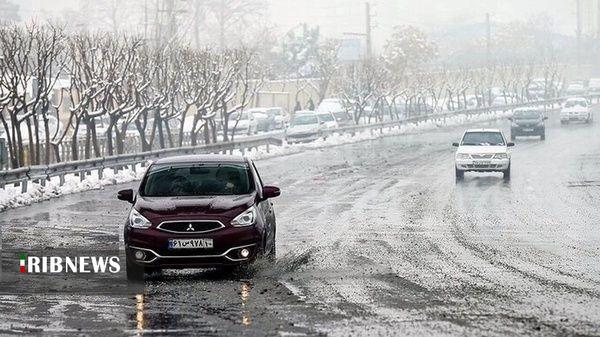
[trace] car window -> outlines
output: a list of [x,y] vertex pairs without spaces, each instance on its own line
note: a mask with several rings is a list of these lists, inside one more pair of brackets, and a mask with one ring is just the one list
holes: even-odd
[[333,115],[329,114],[319,114],[318,117],[318,119],[325,122],[334,121],[334,119]]
[[478,146],[492,146],[505,145],[504,139],[501,133],[497,132],[467,132],[463,137],[461,145]]
[[587,107],[587,102],[583,100],[571,100],[573,101],[568,101],[565,103],[565,107],[567,108],[576,107]]
[[316,115],[300,115],[294,117],[291,124],[292,126],[299,125],[303,125],[318,124],[318,119]]
[[145,177],[140,186],[140,195],[144,196],[155,197],[196,196],[229,195],[236,195],[247,194],[251,192],[251,181],[249,175],[249,167],[245,164],[211,164],[207,165],[189,164],[179,164],[175,165],[156,165],[151,167]]

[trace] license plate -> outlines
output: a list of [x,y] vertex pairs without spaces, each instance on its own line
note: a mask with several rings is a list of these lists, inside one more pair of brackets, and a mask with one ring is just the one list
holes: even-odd
[[524,128],[523,131],[526,132],[531,132],[535,130],[531,128],[530,128]]
[[492,162],[488,161],[474,161],[473,164],[478,166],[483,165],[488,165]]
[[213,248],[213,239],[201,238],[199,239],[169,239],[168,246],[169,249],[206,249]]

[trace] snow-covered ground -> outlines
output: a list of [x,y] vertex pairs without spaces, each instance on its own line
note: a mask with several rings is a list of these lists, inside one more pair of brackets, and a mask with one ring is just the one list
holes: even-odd
[[[398,127],[368,130],[357,132],[353,135],[349,133],[331,135],[326,138],[309,143],[299,144],[285,144],[280,147],[271,146],[268,153],[265,146],[245,153],[249,158],[256,160],[291,154],[311,149],[335,146],[375,139],[382,137],[430,131],[443,127],[447,127],[470,124],[503,118],[509,116],[511,112],[498,111],[476,115],[470,115],[460,114],[450,117],[434,120],[403,124]],[[4,189],[0,189],[0,212],[12,208],[24,206],[68,194],[95,189],[100,189],[105,186],[128,182],[141,179],[145,171],[144,167],[137,165],[136,170],[124,169],[115,174],[112,169],[103,169],[103,179],[98,178],[98,172],[94,170],[82,180],[78,175],[65,175],[65,184],[60,186],[59,177],[54,177],[43,186],[29,181],[26,193],[21,193],[21,186],[7,185]],[[241,150],[233,153],[241,154]]]

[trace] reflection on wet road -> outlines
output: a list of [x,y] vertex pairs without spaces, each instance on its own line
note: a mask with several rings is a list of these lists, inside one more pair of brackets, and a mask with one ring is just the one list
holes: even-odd
[[[600,210],[598,206],[600,173],[600,125],[560,125],[552,114],[545,141],[532,138],[518,138],[513,149],[513,169],[511,182],[504,182],[500,174],[466,174],[464,182],[454,183],[452,141],[458,140],[463,128],[443,129],[423,135],[407,135],[318,150],[256,162],[265,182],[282,187],[282,196],[274,201],[278,220],[278,262],[259,261],[247,274],[229,274],[217,271],[166,271],[147,280],[145,293],[129,297],[0,296],[0,332],[29,332],[144,335],[168,334],[221,336],[306,335],[358,336],[399,335],[495,335],[520,334],[543,335],[600,334]],[[1,223],[5,242],[57,245],[100,245],[118,240],[128,205],[113,199],[118,186],[109,190],[86,192],[3,213]],[[502,121],[489,124],[507,130],[508,122]]]

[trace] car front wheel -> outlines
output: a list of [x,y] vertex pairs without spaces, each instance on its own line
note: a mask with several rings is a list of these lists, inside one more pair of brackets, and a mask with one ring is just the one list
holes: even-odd
[[126,275],[128,280],[133,281],[140,281],[144,279],[144,268],[132,262],[130,258],[126,255]]
[[503,176],[504,180],[510,180],[511,172],[511,166],[510,163],[507,169],[503,171]]
[[455,176],[457,181],[463,180],[464,178],[464,171],[460,170],[457,168],[455,168]]

